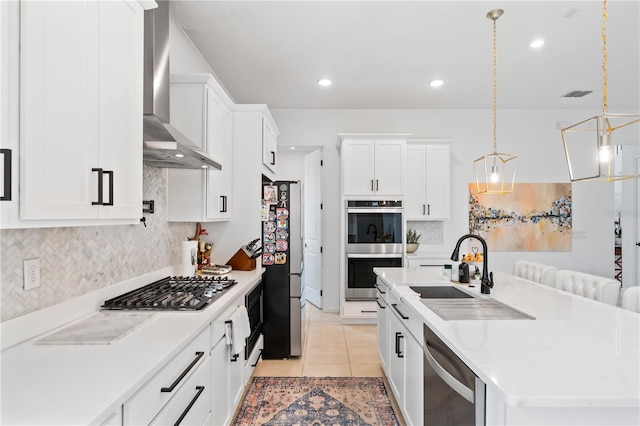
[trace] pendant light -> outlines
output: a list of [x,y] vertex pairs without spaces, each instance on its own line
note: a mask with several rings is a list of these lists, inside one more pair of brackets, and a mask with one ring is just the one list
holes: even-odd
[[476,189],[478,194],[503,194],[513,192],[515,184],[515,179],[518,157],[515,155],[500,153],[497,150],[497,127],[496,123],[497,109],[497,77],[496,66],[497,62],[496,33],[496,21],[505,12],[501,9],[496,9],[487,13],[487,18],[493,20],[493,152],[479,158],[474,161],[474,170],[476,182]]
[[[631,125],[640,123],[640,114],[611,114],[607,112],[607,94],[608,76],[606,67],[608,59],[606,29],[608,18],[606,6],[608,1],[603,0],[603,22],[601,31],[603,50],[603,61],[602,65],[603,77],[603,95],[602,114],[587,119],[561,130],[565,154],[571,181],[595,181],[608,182],[626,179],[637,178],[639,175],[629,175],[615,174],[615,156],[623,144],[640,143],[640,128]],[[618,146],[613,145],[613,134],[615,130]]]

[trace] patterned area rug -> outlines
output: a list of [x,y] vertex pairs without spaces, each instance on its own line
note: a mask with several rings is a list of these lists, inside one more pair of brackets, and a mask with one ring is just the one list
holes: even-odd
[[382,378],[334,377],[254,377],[233,424],[247,426],[266,425],[270,426],[345,425],[361,426],[368,425],[400,425],[394,411]]

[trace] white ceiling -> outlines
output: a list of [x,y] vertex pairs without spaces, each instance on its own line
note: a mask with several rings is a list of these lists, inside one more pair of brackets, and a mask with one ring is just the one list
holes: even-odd
[[[464,109],[491,108],[493,104],[493,46],[492,23],[485,14],[492,9],[501,8],[506,12],[497,22],[497,108],[545,109],[550,108],[593,108],[595,113],[602,110],[603,79],[602,66],[602,1],[209,1],[181,1],[171,1],[171,12],[215,71],[221,82],[237,103],[265,103],[271,108],[437,109]],[[640,108],[640,1],[609,0],[607,35],[608,57],[608,112]],[[594,90],[582,98],[561,98],[563,94],[574,90]],[[535,37],[543,37],[547,43],[538,51],[527,45]],[[436,78],[445,79],[445,85],[438,89],[429,88],[428,82]],[[333,86],[320,88],[315,81],[324,77],[333,79]]]

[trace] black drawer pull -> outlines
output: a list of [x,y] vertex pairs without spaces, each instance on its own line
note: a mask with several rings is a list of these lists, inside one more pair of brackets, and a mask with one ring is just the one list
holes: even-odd
[[361,313],[377,313],[377,310],[361,310]]
[[381,309],[386,309],[386,307],[381,304],[378,298],[376,298],[376,302]]
[[386,292],[382,290],[381,290],[380,286],[379,286],[376,284],[374,284],[374,285],[378,291],[378,292],[382,294],[386,294]]
[[397,308],[397,304],[393,304],[391,305],[394,309],[400,316],[403,320],[408,320],[409,318],[409,317],[405,315]]
[[105,170],[103,173],[109,176],[109,201],[102,204],[105,206],[113,206],[114,204],[113,199],[114,201],[114,172]]
[[252,368],[257,366],[260,359],[262,355],[262,351],[264,350],[260,349],[258,356],[255,363],[251,365]]
[[97,172],[98,174],[98,201],[96,201],[92,202],[92,205],[103,205],[103,169],[101,168],[92,168],[92,172]]
[[195,353],[196,357],[194,359],[184,371],[180,375],[169,387],[165,387],[161,388],[161,392],[172,392],[175,388],[180,382],[189,372],[197,363],[202,357],[204,354],[204,352],[199,351]]
[[0,149],[0,154],[2,154],[4,159],[3,187],[3,193],[1,198],[0,196],[0,201],[11,201],[12,196],[11,192],[12,192],[12,149]]
[[271,165],[275,165],[276,163],[276,155],[275,151],[270,151],[272,158],[270,165],[271,163]]
[[237,362],[239,355],[240,354],[233,354],[230,360],[232,362]]
[[174,425],[175,426],[176,426],[180,425],[182,421],[186,416],[190,410],[202,393],[206,387],[202,386],[196,386],[197,393],[191,401],[178,419]]
[[396,355],[399,355],[399,339],[401,335],[401,333],[400,332],[396,332],[395,335],[395,351]]
[[398,345],[398,349],[397,354],[398,358],[404,358],[404,354],[400,351],[400,339],[403,339],[404,337],[402,334],[398,333],[396,333],[400,335],[397,338]]

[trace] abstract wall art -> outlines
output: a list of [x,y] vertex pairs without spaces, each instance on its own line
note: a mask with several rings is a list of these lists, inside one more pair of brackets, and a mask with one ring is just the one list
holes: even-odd
[[528,251],[535,252],[572,251],[572,195],[570,183],[517,183],[512,193],[499,195],[477,194],[475,183],[469,183],[469,231],[484,238],[491,251]]

